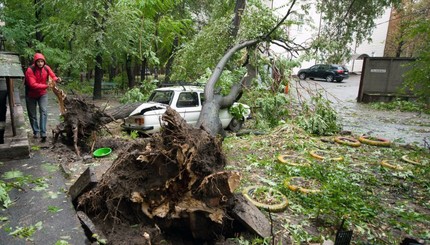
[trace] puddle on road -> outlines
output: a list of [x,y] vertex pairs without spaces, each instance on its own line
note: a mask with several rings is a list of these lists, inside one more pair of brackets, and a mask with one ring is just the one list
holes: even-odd
[[365,134],[385,138],[400,144],[415,144],[422,147],[426,147],[430,141],[430,115],[413,112],[385,111],[372,109],[369,104],[357,103],[356,99],[358,92],[360,76],[353,76],[341,83],[329,83],[325,82],[308,80],[304,81],[296,81],[291,83],[291,95],[296,98],[299,93],[299,97],[303,99],[309,99],[309,93],[314,94],[318,91],[323,94],[326,98],[333,102],[332,105],[338,114],[343,130],[351,131],[355,135],[360,135]]

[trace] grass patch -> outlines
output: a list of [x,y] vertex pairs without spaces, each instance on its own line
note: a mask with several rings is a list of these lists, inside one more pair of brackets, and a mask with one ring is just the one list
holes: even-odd
[[392,111],[393,110],[405,112],[422,112],[428,114],[430,114],[430,109],[426,104],[414,101],[409,101],[398,99],[395,100],[390,102],[379,102],[371,103],[370,106],[371,108],[379,110],[388,110]]
[[[421,239],[430,239],[428,228],[430,224],[430,203],[428,197],[430,193],[430,155],[427,149],[416,147],[406,148],[393,144],[389,148],[362,144],[359,148],[336,143],[328,138],[315,137],[305,133],[303,129],[293,125],[286,124],[277,128],[267,135],[248,135],[242,138],[232,137],[225,139],[223,146],[229,162],[228,169],[241,171],[242,175],[242,188],[252,185],[260,185],[274,187],[288,197],[289,205],[286,211],[279,213],[274,225],[276,233],[288,234],[294,243],[307,242],[319,242],[325,239],[334,240],[335,233],[342,219],[346,218],[345,229],[354,230],[354,241],[369,242],[373,244],[399,244],[406,235]],[[321,191],[316,193],[304,193],[290,190],[284,185],[285,179],[296,176],[317,180]],[[400,161],[403,155],[419,157],[421,165],[411,164],[403,161],[404,170],[389,169],[380,164],[383,159],[394,159]],[[291,154],[291,152],[310,161],[310,166],[291,166],[278,161],[277,156],[281,154]],[[342,161],[334,161],[329,159],[319,160],[312,157],[309,153],[313,149],[324,150],[344,157]]]

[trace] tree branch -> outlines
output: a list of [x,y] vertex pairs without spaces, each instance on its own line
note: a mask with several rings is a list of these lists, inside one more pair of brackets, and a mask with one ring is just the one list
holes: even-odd
[[256,77],[256,70],[254,66],[248,63],[246,66],[247,68],[247,72],[245,76],[241,79],[240,83],[235,83],[232,87],[229,94],[223,97],[220,103],[220,107],[223,108],[229,107],[231,105],[237,100],[239,94],[243,92],[243,87],[249,87],[251,83],[251,80]]
[[263,39],[266,40],[267,40],[272,33],[282,24],[291,13],[292,9],[296,2],[296,0],[293,0],[285,16],[279,21],[275,27],[271,29],[268,33],[263,36]]
[[251,46],[256,44],[262,40],[260,39],[254,39],[252,40],[244,41],[244,42],[237,44],[228,50],[227,52],[221,59],[218,63],[214,70],[205,87],[205,98],[209,101],[213,100],[214,96],[214,89],[215,85],[219,78],[224,68],[228,61],[234,53],[243,48]]

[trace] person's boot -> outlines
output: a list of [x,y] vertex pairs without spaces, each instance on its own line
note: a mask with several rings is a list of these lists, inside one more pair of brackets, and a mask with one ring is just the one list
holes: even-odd
[[0,129],[0,144],[4,144],[4,134],[5,130],[4,129]]

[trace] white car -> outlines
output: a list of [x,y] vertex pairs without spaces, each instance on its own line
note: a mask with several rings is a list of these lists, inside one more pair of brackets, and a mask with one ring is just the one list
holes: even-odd
[[[169,106],[178,112],[186,121],[189,125],[195,125],[199,117],[204,101],[204,92],[203,88],[195,86],[175,86],[171,87],[165,87],[156,89],[152,94],[146,103],[144,103],[139,106],[125,119],[122,125],[123,130],[128,132],[135,131],[146,134],[154,133],[159,131],[161,127],[160,123],[162,123],[161,118],[162,114],[166,111],[167,106]],[[224,109],[220,110],[219,115],[223,128],[236,132],[240,129],[243,123],[250,115],[250,107],[241,103],[234,103],[232,107],[238,106],[241,107],[242,118],[238,120],[230,113],[228,109]]]

